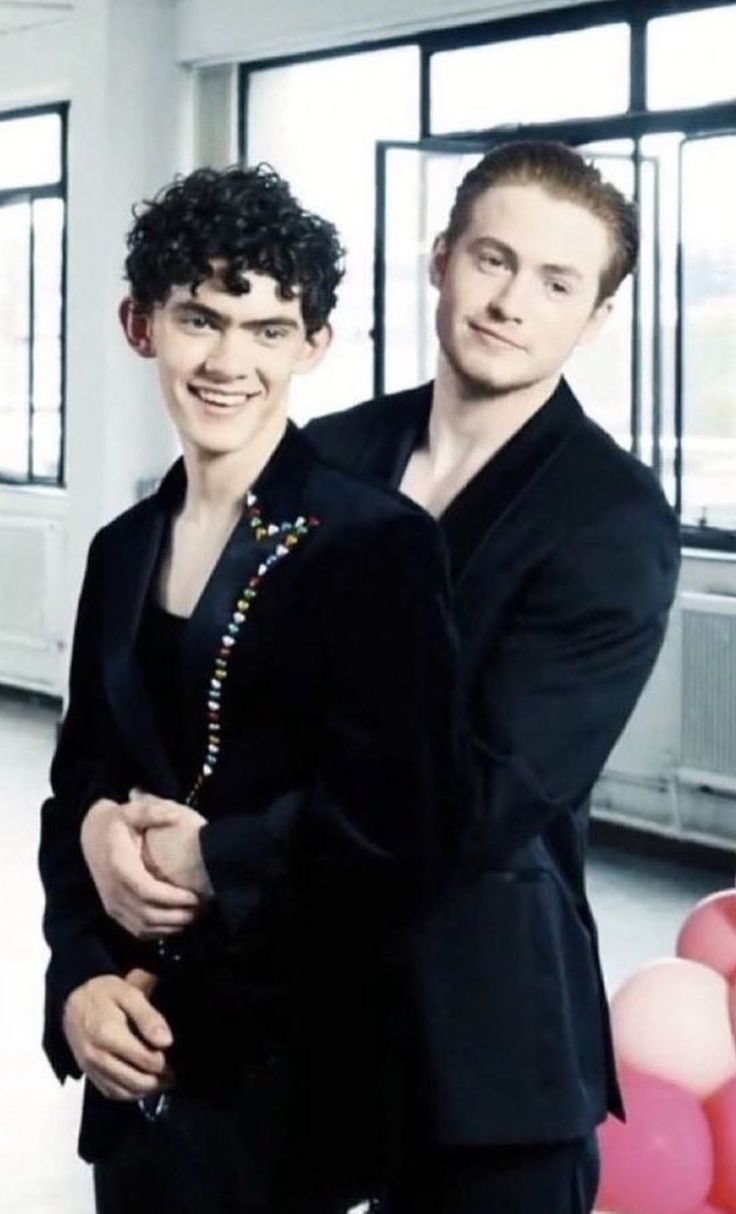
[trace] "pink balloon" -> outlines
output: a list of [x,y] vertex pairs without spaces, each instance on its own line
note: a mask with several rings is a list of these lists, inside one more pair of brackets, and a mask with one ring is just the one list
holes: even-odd
[[685,920],[677,939],[676,952],[679,957],[699,962],[710,967],[729,980],[736,972],[736,890],[726,890],[711,895],[702,900]]
[[729,1005],[729,1014],[732,1033],[736,1040],[736,975],[732,980],[730,986],[728,999]]
[[598,1131],[601,1160],[601,1174],[596,1206],[602,1211],[615,1211],[619,1214],[691,1214],[708,1198],[713,1176],[713,1144],[705,1112],[692,1095],[663,1080],[623,1068],[619,1074],[627,1117],[625,1125],[610,1116]]
[[674,958],[653,962],[641,968],[626,981],[613,998],[611,1006],[612,1025],[617,1057],[621,1063],[639,1071],[673,1083],[700,1099],[709,1097],[736,1074],[736,1045],[730,1025],[728,984],[720,974],[698,962]]
[[714,1181],[710,1195],[713,1201],[732,1210],[736,1210],[736,1078],[725,1085],[705,1103],[705,1111],[713,1136],[715,1156],[714,1165]]

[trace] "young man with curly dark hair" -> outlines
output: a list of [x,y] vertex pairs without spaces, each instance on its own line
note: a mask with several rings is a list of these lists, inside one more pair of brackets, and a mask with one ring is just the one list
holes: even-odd
[[126,338],[138,356],[156,359],[163,401],[178,433],[183,454],[156,492],[102,529],[91,545],[75,630],[68,709],[52,768],[52,795],[43,807],[40,865],[46,892],[45,930],[50,949],[44,1046],[57,1075],[88,1077],[80,1143],[81,1154],[93,1163],[100,1214],[277,1214],[336,1211],[373,1186],[386,1165],[389,1075],[381,1080],[397,1015],[388,995],[395,942],[430,892],[452,827],[454,661],[438,532],[430,517],[392,491],[368,485],[322,460],[286,419],[289,379],[316,366],[330,342],[328,319],[342,271],[342,252],[333,226],[303,210],[273,170],[196,171],[171,185],[135,215],[126,267],[130,291],[119,310]]

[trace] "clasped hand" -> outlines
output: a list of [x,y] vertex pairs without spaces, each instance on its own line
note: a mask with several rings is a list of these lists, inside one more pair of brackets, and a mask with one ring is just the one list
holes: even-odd
[[142,939],[162,938],[179,932],[200,916],[213,892],[201,855],[199,833],[206,819],[190,807],[134,790],[127,803],[121,804],[108,799],[97,800],[86,814],[81,831],[81,846],[91,875],[106,912],[131,934]]
[[[81,828],[81,847],[105,911],[135,937],[162,938],[183,930],[201,914],[213,892],[201,856],[198,836],[205,819],[192,808],[133,790],[127,803],[121,804],[108,799],[97,800],[87,813]],[[168,1088],[174,1081],[165,1055],[173,1040],[170,1026],[149,1000],[157,981],[153,975],[137,968],[126,975],[102,974],[77,987],[65,1001],[63,1030],[79,1067],[105,1096],[114,1100],[133,1101]]]
[[166,1052],[173,1039],[169,1025],[149,1000],[157,983],[155,976],[139,968],[122,977],[110,973],[94,977],[75,989],[66,1000],[63,1016],[63,1029],[70,1048],[79,1067],[105,1096],[112,1100],[133,1101],[163,1091],[172,1085],[174,1078],[166,1059]]

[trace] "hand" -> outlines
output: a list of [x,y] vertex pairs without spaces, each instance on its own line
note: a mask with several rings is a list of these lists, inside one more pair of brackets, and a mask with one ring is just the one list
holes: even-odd
[[66,1000],[63,1015],[63,1029],[71,1050],[80,1068],[106,1097],[114,1100],[131,1101],[170,1088],[173,1077],[166,1064],[165,1050],[174,1042],[168,1023],[148,1000],[157,979],[145,971],[136,968],[124,978],[114,975],[104,975],[93,978],[74,990]]
[[135,825],[140,816],[133,807],[102,798],[88,810],[81,828],[81,845],[87,864],[103,905],[108,914],[130,933],[139,938],[160,938],[179,932],[193,922],[203,909],[201,900],[196,893],[159,879],[146,869],[142,854],[145,827],[170,821],[170,814],[149,810],[145,817],[146,826]]
[[134,790],[131,794],[131,802],[125,811],[127,820],[145,831],[142,850],[142,858],[148,870],[160,880],[193,891],[203,899],[212,898],[213,890],[202,857],[198,834],[206,821],[202,815],[187,806]]

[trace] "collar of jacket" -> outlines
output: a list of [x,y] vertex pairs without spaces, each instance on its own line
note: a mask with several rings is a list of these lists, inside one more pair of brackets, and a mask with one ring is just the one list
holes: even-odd
[[[102,659],[103,677],[115,719],[129,748],[149,783],[149,790],[165,798],[180,799],[189,791],[181,788],[159,735],[136,649],[142,617],[167,536],[170,520],[184,500],[186,477],[183,461],[178,459],[164,478],[157,492],[119,521],[104,590]],[[188,621],[183,638],[182,671],[195,708],[192,714],[192,746],[202,747],[202,721],[207,710],[208,692],[218,641],[226,630],[239,594],[278,544],[278,535],[255,540],[245,511],[230,537]],[[310,447],[290,422],[283,438],[252,487],[260,502],[264,524],[290,522],[310,512],[304,499],[311,460]],[[254,643],[250,619],[238,638],[239,654],[252,652]]]

